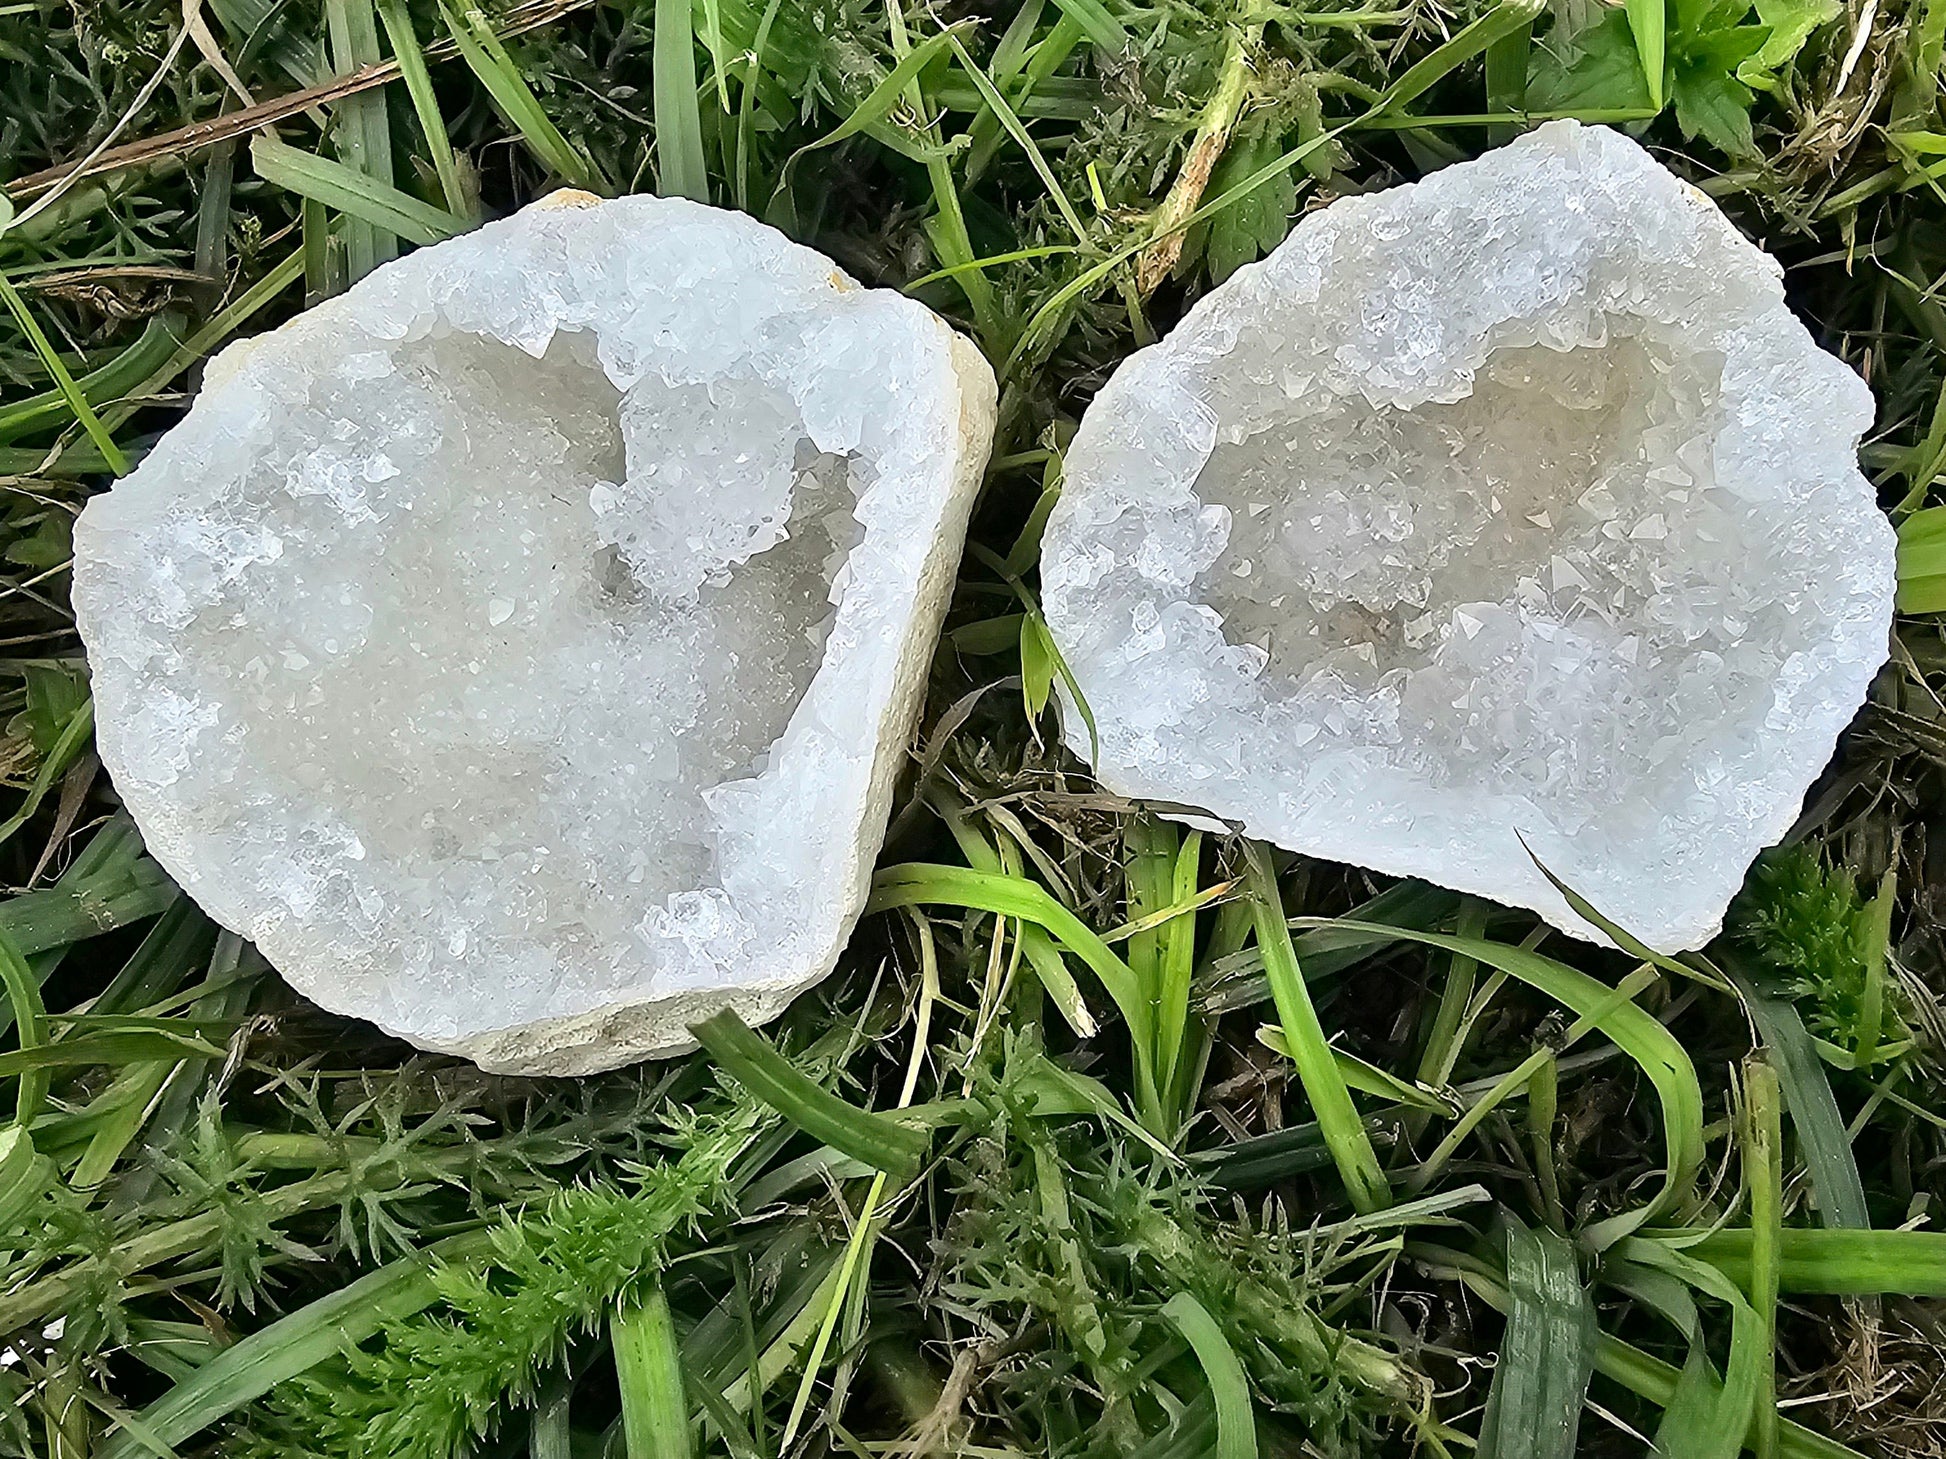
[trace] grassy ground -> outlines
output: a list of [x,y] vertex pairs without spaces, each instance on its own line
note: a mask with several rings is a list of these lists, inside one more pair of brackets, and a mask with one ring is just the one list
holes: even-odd
[[[0,165],[15,211],[0,239],[0,473],[4,473],[0,798],[0,1030],[0,1453],[46,1455],[767,1455],[1616,1454],[1946,1454],[1946,1121],[1937,1098],[1946,976],[1935,831],[1946,752],[1946,510],[1927,506],[1946,459],[1946,128],[1939,95],[1945,0],[1675,0],[1442,8],[1428,0],[1050,0],[900,10],[900,0],[532,0],[483,14],[404,0],[27,1],[0,6]],[[875,899],[842,972],[761,1037],[718,1026],[706,1056],[573,1082],[491,1078],[312,1009],[178,895],[144,854],[90,751],[86,677],[63,597],[71,515],[177,416],[210,350],[289,315],[388,258],[566,181],[609,192],[657,188],[744,208],[956,318],[1003,372],[1002,436]],[[1104,372],[1312,205],[1421,174],[1556,113],[1629,124],[1784,259],[1799,311],[1876,388],[1882,411],[1864,459],[1904,537],[1898,650],[1785,852],[1763,863],[1709,958],[1636,961],[1435,890],[1183,833],[1099,792],[1055,746],[1030,570],[1064,441]]]

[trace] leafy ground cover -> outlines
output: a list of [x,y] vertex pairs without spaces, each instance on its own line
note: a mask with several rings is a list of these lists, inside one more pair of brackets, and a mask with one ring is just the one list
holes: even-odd
[[[1050,0],[923,7],[898,0],[522,0],[503,8],[417,0],[26,1],[0,6],[0,288],[1,700],[0,942],[0,1453],[27,1455],[575,1456],[1401,1454],[1931,1455],[1946,1452],[1946,1127],[1939,823],[1946,740],[1946,507],[1933,501],[1946,459],[1946,122],[1939,103],[1946,0],[1466,0]],[[91,754],[87,679],[63,596],[72,514],[180,413],[202,359],[384,262],[567,182],[608,193],[654,188],[745,209],[956,318],[1003,375],[1002,434],[869,915],[840,974],[768,1031],[707,1025],[704,1055],[576,1082],[491,1078],[312,1009],[179,895],[145,854]],[[1111,365],[1329,198],[1418,176],[1556,114],[1631,126],[1779,255],[1806,321],[1875,386],[1882,412],[1863,458],[1902,534],[1897,651],[1785,849],[1764,859],[1706,957],[1608,954],[1476,901],[1181,830],[1101,793],[1057,747],[1032,567],[1075,417]]]

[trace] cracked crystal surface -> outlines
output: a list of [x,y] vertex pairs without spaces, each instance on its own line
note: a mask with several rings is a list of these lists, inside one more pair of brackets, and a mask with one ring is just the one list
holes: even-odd
[[[1204,809],[1291,849],[1437,882],[1536,910],[1567,931],[1593,937],[1521,846],[1637,936],[1667,951],[1706,941],[1756,852],[1784,833],[1885,655],[1893,586],[1892,535],[1856,465],[1856,441],[1874,417],[1869,390],[1814,343],[1785,307],[1777,267],[1713,207],[1619,133],[1562,122],[1410,187],[1344,200],[1306,218],[1273,256],[1209,294],[1165,341],[1126,362],[1085,413],[1043,551],[1045,613],[1100,730],[1099,777],[1115,791]],[[1089,754],[1086,726],[1069,714],[1071,743]]]
[[219,358],[198,404],[131,477],[85,510],[76,533],[75,606],[90,653],[104,757],[156,855],[217,920],[248,935],[316,1001],[498,1069],[578,1073],[683,1045],[687,1023],[727,1003],[759,1020],[829,970],[858,912],[989,439],[994,383],[979,355],[918,304],[844,280],[827,260],[748,219],[674,200],[566,198],[397,262],[283,329]]

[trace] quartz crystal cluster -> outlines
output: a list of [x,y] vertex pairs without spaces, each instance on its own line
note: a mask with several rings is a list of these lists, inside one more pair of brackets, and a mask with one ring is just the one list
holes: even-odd
[[404,258],[275,332],[225,352],[192,410],[127,480],[86,508],[77,527],[74,602],[92,666],[103,756],[155,855],[215,919],[253,939],[290,981],[319,1002],[493,1069],[583,1073],[683,1046],[688,1023],[729,1004],[754,1022],[829,972],[861,906],[991,434],[995,382],[975,349],[914,301],[857,286],[823,258],[750,219],[677,200],[559,195],[510,219]]
[[1537,867],[1536,859],[1621,925],[1664,951],[1697,946],[1715,930],[1752,857],[1786,830],[1886,653],[1893,587],[1893,537],[1856,465],[1856,441],[1874,417],[1871,393],[1843,363],[1819,350],[1784,305],[1778,264],[1739,235],[1717,208],[1617,132],[1562,122],[1412,186],[1340,201],[1304,219],[1278,251],[1206,296],[1164,342],[1129,359],[1096,396],[1076,436],[1043,553],[1045,612],[1099,733],[1068,714],[1071,741],[1115,791],[1199,809],[1291,849],[1431,881],[1536,910],[1562,929],[1597,937]]

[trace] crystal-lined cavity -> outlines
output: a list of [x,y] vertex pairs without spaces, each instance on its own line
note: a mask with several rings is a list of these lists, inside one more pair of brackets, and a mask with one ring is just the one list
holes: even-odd
[[815,254],[744,218],[661,199],[540,207],[382,270],[343,297],[219,361],[199,404],[132,477],[86,511],[77,534],[76,606],[90,648],[105,758],[157,854],[217,919],[248,934],[317,1000],[496,1067],[555,1072],[600,1067],[681,1044],[687,1022],[727,1003],[762,1018],[829,968],[857,910],[982,456],[994,387],[977,355],[920,306],[852,285]]
[[1869,391],[1813,342],[1784,306],[1775,263],[1741,238],[1718,211],[1618,133],[1562,123],[1412,187],[1342,201],[1304,220],[1274,256],[1210,294],[1169,338],[1118,370],[1084,417],[1043,553],[1046,614],[1100,731],[1100,777],[1118,791],[1201,807],[1290,848],[1428,879],[1536,909],[1567,930],[1590,933],[1522,847],[1640,936],[1663,948],[1694,947],[1713,931],[1753,854],[1782,833],[1884,654],[1892,586],[1891,535],[1855,465],[1856,439],[1873,417]]

